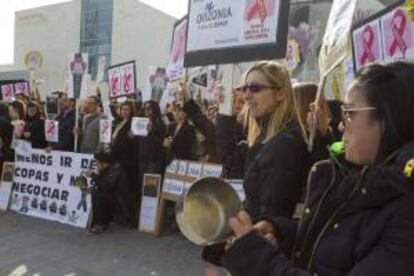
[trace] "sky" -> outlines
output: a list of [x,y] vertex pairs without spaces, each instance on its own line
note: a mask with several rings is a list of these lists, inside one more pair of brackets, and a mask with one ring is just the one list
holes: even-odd
[[[0,0],[0,28],[1,32],[0,51],[0,64],[12,64],[14,55],[14,12],[21,10],[64,2],[68,2],[71,0]],[[180,18],[187,13],[188,0],[138,0],[175,17]]]

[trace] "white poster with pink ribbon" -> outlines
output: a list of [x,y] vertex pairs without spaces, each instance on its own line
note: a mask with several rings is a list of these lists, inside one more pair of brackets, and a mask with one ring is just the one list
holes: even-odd
[[59,134],[58,121],[50,120],[45,120],[45,135],[46,141],[51,142],[57,143],[59,140]]
[[14,88],[13,84],[6,84],[1,86],[2,101],[6,102],[10,102],[13,101],[14,97]]
[[15,83],[14,86],[15,94],[22,94],[28,97],[30,96],[30,90],[29,83],[27,82],[18,82],[20,83]]
[[100,122],[100,143],[107,143],[107,144],[111,143],[112,131],[112,125],[111,120],[107,119],[101,119]]
[[380,61],[383,59],[382,46],[381,40],[382,36],[381,35],[380,21],[381,20],[377,19],[357,29],[353,33],[354,49],[356,69],[358,71],[362,67],[367,64]]
[[136,76],[135,65],[135,61],[130,61],[132,62],[128,62],[116,65],[111,66],[108,70],[109,91],[109,95],[111,98],[118,97],[123,97],[135,93],[135,82]]
[[384,60],[389,61],[389,60],[410,59],[414,58],[414,22],[410,18],[405,8],[403,7],[399,7],[392,11],[393,12],[388,13],[381,18],[382,35],[383,35],[382,43],[384,55]]
[[172,43],[170,57],[168,66],[167,71],[169,78],[173,80],[183,77],[184,71],[184,61],[185,49],[187,30],[188,18],[184,18],[175,25],[173,33]]

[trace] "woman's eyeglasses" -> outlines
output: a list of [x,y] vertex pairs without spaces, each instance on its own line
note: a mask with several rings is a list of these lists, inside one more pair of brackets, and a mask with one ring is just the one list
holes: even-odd
[[248,92],[246,91],[248,90],[252,93],[258,93],[265,89],[280,89],[280,87],[263,85],[259,83],[253,82],[252,83],[243,85],[235,88],[236,91],[241,91],[244,93]]
[[372,111],[377,109],[374,107],[362,107],[348,108],[345,106],[341,106],[342,116],[342,121],[344,125],[347,123],[351,123],[352,121],[352,114],[357,112]]

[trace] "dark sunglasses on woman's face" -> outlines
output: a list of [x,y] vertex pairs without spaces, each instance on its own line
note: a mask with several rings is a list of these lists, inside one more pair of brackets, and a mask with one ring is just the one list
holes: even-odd
[[280,89],[280,87],[273,86],[269,86],[254,82],[249,83],[251,84],[246,84],[238,87],[237,86],[236,91],[241,91],[244,93],[248,92],[246,91],[248,90],[252,93],[258,93],[265,89]]

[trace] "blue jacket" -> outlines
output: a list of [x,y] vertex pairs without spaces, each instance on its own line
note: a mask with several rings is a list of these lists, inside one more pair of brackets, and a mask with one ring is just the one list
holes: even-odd
[[403,173],[407,162],[414,157],[414,144],[410,144],[391,156],[382,166],[368,167],[345,174],[331,161],[324,161],[316,164],[311,171],[308,181],[304,215],[299,222],[284,218],[273,218],[272,221],[279,233],[277,246],[273,246],[264,238],[256,232],[251,232],[234,243],[223,259],[223,264],[235,276],[243,275],[302,276],[308,275],[333,276],[346,275],[359,276],[372,275],[379,276],[383,275],[414,276],[414,176],[406,177]]

